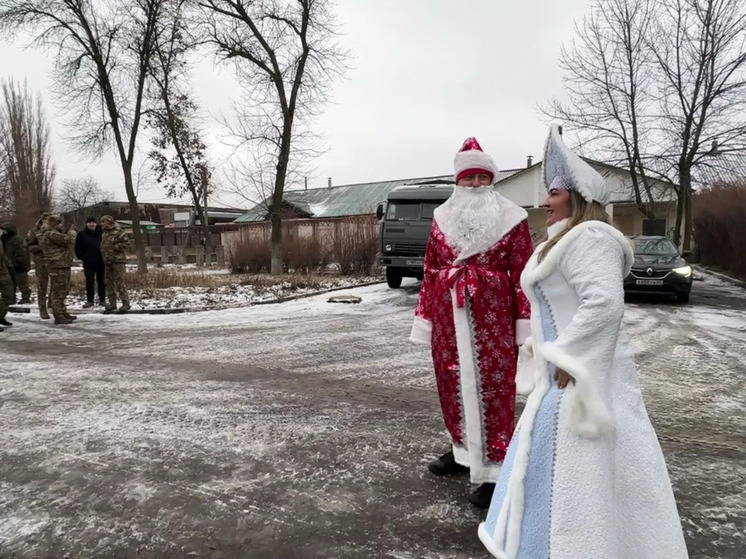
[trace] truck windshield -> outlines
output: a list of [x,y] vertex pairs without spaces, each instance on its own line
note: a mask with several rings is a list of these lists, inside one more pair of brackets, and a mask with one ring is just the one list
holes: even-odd
[[386,216],[387,220],[401,221],[408,220],[432,220],[434,210],[444,202],[442,201],[423,202],[415,201],[389,201]]
[[421,202],[415,201],[397,201],[395,202],[389,202],[386,217],[387,220],[395,220],[399,221],[404,220],[420,220]]

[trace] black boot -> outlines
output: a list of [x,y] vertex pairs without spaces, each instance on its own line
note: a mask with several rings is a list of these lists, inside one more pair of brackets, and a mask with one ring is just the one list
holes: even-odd
[[3,317],[4,318],[0,318],[0,325],[5,326],[12,326],[12,323],[8,321]]
[[453,451],[449,451],[438,459],[430,463],[428,466],[429,471],[434,474],[440,476],[453,475],[467,473],[470,469],[455,462]]
[[94,302],[92,301],[88,301],[82,305],[82,308],[90,308],[94,306]]
[[63,315],[59,315],[61,316],[55,316],[54,320],[54,324],[57,325],[63,325],[72,324],[73,320],[68,318]]
[[66,318],[73,321],[77,319],[78,318],[77,315],[75,315],[71,314],[66,311],[63,315]]
[[469,495],[469,502],[481,509],[488,509],[491,503],[493,494],[495,489],[495,483],[484,483],[475,490]]

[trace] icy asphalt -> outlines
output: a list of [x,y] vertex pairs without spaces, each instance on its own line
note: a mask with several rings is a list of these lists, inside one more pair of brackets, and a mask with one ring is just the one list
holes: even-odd
[[[448,559],[487,558],[475,534],[480,514],[465,501],[470,488],[465,478],[437,479],[427,473],[426,463],[447,448],[427,350],[406,341],[419,286],[411,282],[399,291],[380,285],[349,290],[363,299],[359,305],[327,304],[328,295],[262,307],[167,316],[82,315],[74,326],[56,327],[31,315],[10,315],[15,324],[0,336],[0,558],[339,558]],[[743,290],[712,280],[697,283],[689,306],[637,299],[627,305],[626,323],[635,348],[643,392],[666,455],[693,559],[741,559],[746,556],[746,303]]]

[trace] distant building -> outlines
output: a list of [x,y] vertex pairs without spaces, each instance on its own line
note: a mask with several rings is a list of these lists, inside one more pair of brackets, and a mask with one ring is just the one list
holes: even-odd
[[[316,235],[321,228],[339,227],[336,223],[354,220],[358,222],[375,220],[376,208],[395,187],[406,185],[431,184],[454,184],[453,174],[440,176],[354,184],[304,190],[291,190],[284,193],[283,222],[289,235]],[[656,220],[650,221],[642,214],[635,203],[631,177],[628,170],[587,159],[588,163],[610,182],[614,194],[607,210],[619,228],[627,235],[644,234],[671,234],[675,223],[676,198],[673,184],[660,180],[653,180]],[[495,188],[508,199],[527,209],[533,237],[544,235],[546,212],[541,206],[548,195],[541,182],[541,162],[534,163],[529,157],[526,167],[501,171]],[[235,220],[236,224],[251,228],[256,235],[260,230],[266,239],[269,233],[269,201],[256,206]],[[242,238],[239,231],[224,235],[224,244]]]
[[[144,231],[155,230],[159,227],[190,226],[200,225],[192,205],[163,203],[139,203],[138,207],[141,226],[145,221],[150,229],[144,228]],[[88,217],[94,217],[98,219],[104,215],[111,215],[118,221],[131,224],[132,219],[129,202],[105,201],[71,212],[66,212],[62,214],[66,223],[73,223],[79,227],[83,226]],[[246,210],[233,208],[207,207],[208,224],[213,225],[232,222],[237,218],[244,214]]]

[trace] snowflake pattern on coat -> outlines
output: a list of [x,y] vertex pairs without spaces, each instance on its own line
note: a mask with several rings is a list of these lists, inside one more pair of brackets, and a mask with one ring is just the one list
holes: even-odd
[[432,323],[431,349],[438,391],[446,427],[454,444],[462,445],[465,427],[463,413],[459,363],[451,293],[451,287],[456,289],[457,306],[465,306],[471,327],[471,338],[478,381],[482,442],[486,448],[483,456],[494,462],[502,461],[514,430],[515,408],[515,381],[517,354],[515,342],[515,320],[529,318],[530,306],[520,287],[520,276],[533,250],[528,224],[524,219],[489,250],[471,257],[463,263],[454,265],[458,254],[448,243],[435,221],[427,244],[422,285],[415,314]]

